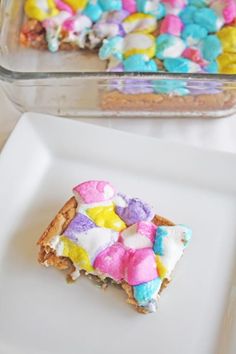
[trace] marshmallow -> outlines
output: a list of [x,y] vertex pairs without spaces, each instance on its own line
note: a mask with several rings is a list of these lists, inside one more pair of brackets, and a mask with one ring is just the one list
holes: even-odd
[[159,59],[172,58],[176,58],[180,56],[183,52],[186,47],[184,41],[180,38],[179,37],[168,34],[162,34],[157,38],[156,43],[157,43],[156,52],[156,57]]
[[168,58],[164,60],[164,65],[167,71],[173,73],[194,73],[201,72],[201,67],[196,63],[188,59],[182,58]]

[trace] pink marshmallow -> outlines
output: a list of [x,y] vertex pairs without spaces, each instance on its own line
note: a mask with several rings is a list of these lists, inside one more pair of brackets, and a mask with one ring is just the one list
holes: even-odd
[[150,222],[149,222],[142,221],[137,224],[137,232],[140,234],[145,236],[150,239],[153,244],[154,242],[154,241],[156,233],[157,226]]
[[167,33],[173,35],[178,36],[180,35],[182,31],[184,26],[183,23],[179,17],[174,15],[167,15],[164,19],[161,24],[160,31],[161,34]]
[[87,204],[100,202],[107,201],[111,200],[114,196],[115,195],[115,191],[113,187],[109,182],[101,181],[89,181],[81,184],[73,188],[73,193],[74,191],[75,196],[78,200],[80,202],[82,201]]
[[207,65],[208,63],[202,56],[200,50],[195,48],[186,48],[182,54],[183,57],[189,59],[203,67]]
[[130,13],[135,13],[137,11],[136,0],[122,0],[123,5],[123,9],[129,12]]
[[131,250],[127,251],[128,260],[126,261],[127,265],[127,268],[125,276],[125,280],[131,285],[136,285],[150,281],[158,277],[156,265],[155,255],[152,249],[148,248],[142,248],[144,249],[139,249],[135,251],[131,252]]
[[125,273],[125,267],[128,265],[125,263],[126,255],[126,251],[123,245],[122,244],[117,242],[103,251],[97,256],[93,265],[93,267],[97,270],[110,277],[117,281],[120,281],[124,279]]
[[64,29],[69,32],[71,31],[74,32],[81,32],[86,28],[90,28],[92,25],[92,21],[86,16],[79,13],[78,14],[69,18],[64,21],[63,25],[63,29]]
[[98,255],[95,260],[93,266],[96,270],[118,281],[126,280],[128,284],[132,285],[136,285],[153,280],[158,276],[156,265],[155,254],[151,248],[146,248],[135,250],[126,250],[124,246],[121,243],[117,242],[111,246],[107,248]]
[[71,14],[72,15],[74,15],[74,12],[70,6],[63,1],[61,0],[54,0],[57,8],[61,11],[65,11]]
[[226,23],[227,24],[231,23],[235,18],[236,16],[236,4],[235,0],[224,0],[225,4],[225,6],[223,10],[223,16]]

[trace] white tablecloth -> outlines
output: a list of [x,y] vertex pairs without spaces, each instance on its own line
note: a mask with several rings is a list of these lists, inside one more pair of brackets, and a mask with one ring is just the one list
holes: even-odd
[[[100,118],[80,119],[93,124],[97,124],[113,128],[154,137],[171,141],[176,141],[196,146],[232,152],[236,152],[236,115],[228,118],[209,119],[205,118],[195,118],[191,119],[183,118],[174,119],[165,118],[159,119],[137,118],[116,118],[112,119],[108,118]],[[21,114],[12,105],[5,96],[1,88],[0,89],[0,148],[1,148],[15,125]]]

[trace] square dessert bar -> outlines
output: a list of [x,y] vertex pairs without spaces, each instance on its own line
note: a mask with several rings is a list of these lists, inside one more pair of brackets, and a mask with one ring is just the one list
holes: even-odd
[[67,270],[69,280],[76,280],[82,271],[85,275],[94,276],[106,285],[107,279],[121,286],[127,293],[129,303],[135,306],[138,312],[145,313],[155,312],[157,307],[157,301],[162,290],[170,281],[172,272],[183,253],[191,238],[191,230],[183,225],[177,225],[163,217],[155,215],[151,207],[145,202],[137,198],[131,198],[122,193],[116,192],[114,188],[108,181],[87,181],[76,186],[73,190],[74,195],[62,208],[38,241],[40,247],[39,262],[46,266],[53,266],[61,270]]

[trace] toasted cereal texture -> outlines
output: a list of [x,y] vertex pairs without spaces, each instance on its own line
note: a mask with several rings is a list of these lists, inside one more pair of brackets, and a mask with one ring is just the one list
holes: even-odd
[[[71,274],[74,272],[75,268],[69,258],[65,257],[60,257],[56,256],[55,251],[49,246],[50,242],[54,236],[63,234],[64,231],[67,227],[70,222],[74,217],[76,212],[77,204],[75,197],[71,197],[66,203],[63,207],[58,213],[45,231],[40,238],[37,243],[40,247],[38,259],[39,263],[48,266],[53,266],[60,270],[66,270],[67,274],[67,279],[72,282]],[[127,302],[135,307],[138,312],[145,314],[149,312],[144,308],[138,305],[138,304],[134,298],[132,288],[127,282],[123,282],[119,284],[124,290],[128,297]],[[175,224],[171,221],[159,215],[155,215],[152,222],[158,225],[174,226]],[[167,286],[170,281],[169,279],[164,279],[159,294]],[[107,285],[106,278],[105,280],[95,276],[100,281]],[[83,273],[86,275],[90,277],[87,273]]]

